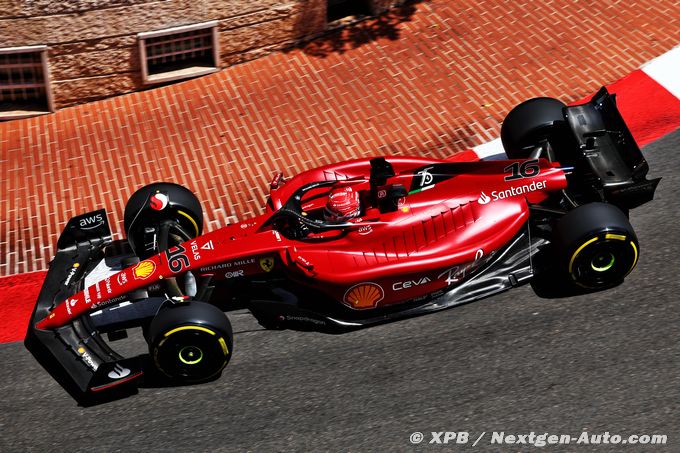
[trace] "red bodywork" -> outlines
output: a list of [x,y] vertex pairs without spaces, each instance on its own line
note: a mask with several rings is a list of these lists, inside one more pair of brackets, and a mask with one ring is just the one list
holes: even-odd
[[[520,161],[502,161],[459,163],[419,158],[388,158],[396,173],[388,179],[387,184],[399,184],[408,189],[408,194],[397,201],[396,211],[383,212],[372,204],[370,181],[370,161],[366,159],[327,166],[305,172],[285,182],[279,177],[275,178],[265,214],[206,234],[141,262],[81,291],[55,307],[50,314],[35,326],[40,329],[54,329],[129,292],[190,270],[197,274],[212,274],[216,280],[266,274],[276,268],[301,285],[317,289],[332,299],[359,311],[413,300],[440,292],[463,280],[514,237],[529,219],[529,203],[541,203],[554,192],[567,187],[564,171],[541,158],[529,174],[517,175],[516,169]],[[272,217],[301,186],[317,181],[337,181],[335,184],[312,190],[301,200],[305,215],[321,217],[327,194],[334,186],[350,185],[361,194],[363,213],[351,226],[309,235],[302,239],[291,239],[276,229]]]

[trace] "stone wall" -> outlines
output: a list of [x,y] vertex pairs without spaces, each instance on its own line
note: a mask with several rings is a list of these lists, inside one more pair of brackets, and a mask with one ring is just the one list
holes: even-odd
[[[255,58],[303,39],[318,35],[326,29],[326,0],[59,0],[0,0],[0,47],[13,47],[44,44],[49,46],[48,54],[54,100],[56,108],[147,88],[142,83],[137,33],[215,20],[219,20],[220,66],[224,67]],[[404,0],[369,0],[373,11],[378,13]]]

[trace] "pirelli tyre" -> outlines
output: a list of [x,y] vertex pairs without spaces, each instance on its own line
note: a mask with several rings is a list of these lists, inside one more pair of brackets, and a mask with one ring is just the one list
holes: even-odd
[[618,208],[611,204],[596,202],[579,206],[558,220],[553,232],[553,240],[558,257],[572,282],[581,287],[596,290],[617,286],[631,272],[637,263],[639,254],[639,244],[633,229],[625,214]]
[[[202,232],[203,224],[203,211],[199,200],[188,188],[172,183],[154,183],[138,189],[130,198],[125,207],[124,216],[124,230],[130,244],[137,255],[143,259],[180,242],[199,236]],[[172,235],[169,239],[168,234]]]
[[173,382],[179,384],[200,383],[218,378],[231,358],[233,347],[232,327],[226,315],[214,305],[196,301],[168,306],[160,310],[150,324],[148,331],[148,340],[150,355],[156,369]]
[[549,138],[566,124],[563,112],[565,104],[556,99],[544,97],[528,99],[511,110],[503,121],[501,129],[501,140],[507,156],[512,159],[522,159],[527,158],[535,146],[539,145],[542,140]]

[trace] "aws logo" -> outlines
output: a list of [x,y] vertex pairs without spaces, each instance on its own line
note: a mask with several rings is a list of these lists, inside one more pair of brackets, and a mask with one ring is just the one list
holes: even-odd
[[91,230],[100,226],[104,224],[104,219],[103,214],[97,214],[93,216],[85,217],[79,220],[79,225],[80,229],[85,230]]

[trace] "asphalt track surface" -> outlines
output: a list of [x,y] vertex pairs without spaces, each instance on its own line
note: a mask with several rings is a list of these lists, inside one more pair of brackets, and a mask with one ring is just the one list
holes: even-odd
[[[421,451],[527,451],[530,447],[489,445],[491,430],[513,433],[545,432],[578,435],[582,433],[667,434],[667,447],[610,445],[561,447],[561,451],[680,451],[680,416],[678,412],[680,359],[678,295],[680,291],[680,256],[677,244],[680,233],[680,198],[676,195],[680,182],[680,129],[644,149],[654,176],[663,176],[655,201],[633,212],[632,219],[642,245],[639,265],[622,286],[608,292],[561,299],[540,299],[526,286],[489,299],[439,313],[339,336],[311,333],[262,331],[245,312],[231,317],[236,333],[235,356],[221,379],[213,383],[183,388],[142,388],[137,396],[89,408],[79,407],[36,363],[20,342],[0,345],[0,452],[50,451]],[[431,431],[469,431],[471,439],[486,431],[487,435],[477,446],[427,446]],[[408,436],[417,430],[425,433],[425,443],[413,446]]]

